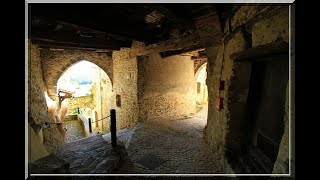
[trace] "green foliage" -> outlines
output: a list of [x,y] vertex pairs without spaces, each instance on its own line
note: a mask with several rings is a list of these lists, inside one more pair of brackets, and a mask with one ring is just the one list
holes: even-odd
[[[70,111],[69,115],[74,115],[78,114],[78,112],[77,108],[75,108],[71,110]],[[81,109],[80,107],[80,111],[81,113]]]

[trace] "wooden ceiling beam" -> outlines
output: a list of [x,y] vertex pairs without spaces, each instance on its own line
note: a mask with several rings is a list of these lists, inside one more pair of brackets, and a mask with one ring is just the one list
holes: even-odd
[[155,44],[151,44],[137,50],[135,49],[131,49],[130,53],[130,57],[140,56],[147,55],[153,53],[159,53],[169,51],[174,51],[186,49],[193,47],[202,47],[202,45],[200,42],[199,36],[197,32],[195,32],[189,35],[189,36],[160,42]]
[[156,9],[161,12],[167,16],[169,21],[175,22],[181,25],[188,25],[193,24],[193,23],[192,19],[190,19],[180,16],[175,12],[167,7],[166,7],[162,5],[159,6],[158,5]]
[[105,39],[97,38],[85,37],[81,37],[80,35],[70,32],[65,31],[61,32],[48,32],[32,31],[31,34],[30,39],[33,40],[44,41],[48,43],[53,42],[62,42],[72,44],[84,44],[88,46],[97,47],[103,47],[107,49],[117,49],[120,47],[131,47],[132,41],[121,41],[110,39],[109,40]]
[[188,55],[194,57],[192,56],[197,56],[198,53],[193,52],[199,50],[203,49],[202,45],[200,44],[198,45],[197,45],[186,48],[180,50],[166,51],[160,53],[160,56],[163,58],[175,55],[184,55],[182,54]]
[[114,45],[111,49],[111,47],[98,45],[81,43],[66,42],[60,41],[56,41],[49,39],[33,38],[31,39],[32,43],[39,45],[39,47],[45,48],[60,49],[62,50],[67,49],[86,50],[103,52],[109,50],[107,51],[114,50],[120,50],[120,47],[115,47]]
[[95,35],[99,37],[111,38],[115,40],[126,41],[130,40],[130,38],[116,34],[105,32],[98,30],[93,29],[86,27],[81,26],[67,22],[58,20],[55,20],[51,18],[45,17],[40,17],[36,16],[38,17],[32,17],[31,22],[31,32],[33,31],[37,31],[37,29],[50,29],[50,27],[52,31],[58,31],[62,30],[71,31],[77,32],[76,31],[89,33]]
[[107,49],[119,50],[122,47],[131,47],[132,41],[123,37],[115,35],[111,35],[103,32],[90,29],[67,23],[58,21],[52,21],[45,19],[41,19],[34,18],[32,21],[31,33],[29,34],[29,38],[35,42],[40,43],[44,46],[49,46],[51,45],[56,47],[71,48],[77,48]]

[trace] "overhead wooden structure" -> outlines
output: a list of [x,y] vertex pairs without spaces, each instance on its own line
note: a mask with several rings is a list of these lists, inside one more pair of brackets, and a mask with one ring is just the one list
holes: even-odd
[[219,16],[218,21],[223,22],[234,13],[236,7],[229,4],[158,4],[154,3],[144,4],[113,4],[105,3],[101,4],[95,3],[90,4],[78,3],[67,4],[67,3],[57,4],[42,3],[44,4],[29,4],[29,28],[29,37],[33,43],[38,44],[40,48],[47,48],[63,50],[66,49],[72,49],[89,50],[103,52],[107,50],[118,50],[123,47],[131,47],[133,41],[138,41],[143,42],[146,46],[144,50],[132,55],[142,55],[152,51],[158,52],[164,57],[187,52],[202,48],[194,21],[197,18],[209,14],[213,14]]

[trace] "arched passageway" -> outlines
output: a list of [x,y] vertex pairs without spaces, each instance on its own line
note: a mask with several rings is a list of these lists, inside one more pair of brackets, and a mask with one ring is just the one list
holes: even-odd
[[197,112],[204,108],[208,106],[208,90],[206,82],[207,76],[207,63],[203,63],[205,64],[202,64],[195,74],[196,88],[196,98]]
[[[94,133],[102,133],[109,132],[109,118],[101,121],[94,122],[104,117],[109,115],[109,110],[111,106],[112,86],[109,76],[98,66],[90,62],[84,60],[74,64],[65,71],[59,79],[57,85],[57,90],[59,98],[59,103],[61,104],[60,113],[60,118],[63,123],[66,130],[66,143],[89,135],[84,131],[88,131],[87,124],[89,117],[92,121],[92,129]],[[65,118],[62,114],[62,111],[65,111]]]
[[[149,119],[142,121],[134,128],[134,132],[130,140],[127,150],[129,158],[124,163],[115,173],[152,173],[156,174],[167,173],[218,173],[222,171],[219,161],[217,160],[217,156],[213,155],[203,137],[204,135],[203,131],[207,123],[208,105],[208,96],[206,84],[207,72],[206,70],[207,62],[200,65],[195,71],[193,61],[189,62],[185,57],[171,57],[170,61],[156,61],[160,63],[172,63],[175,59],[181,58],[176,64],[170,65],[167,69],[173,68],[173,71],[164,71],[160,65],[154,65],[151,70],[144,69],[147,63],[151,64],[156,59],[151,56],[145,61],[139,61],[141,68],[140,74],[143,79],[150,78],[140,83],[146,88],[141,88],[142,92],[150,91],[146,85],[151,86],[155,84],[159,85],[161,80],[161,85],[157,90],[167,84],[164,79],[157,78],[154,74],[154,81],[150,83],[153,73],[157,71],[172,73],[166,73],[171,79],[175,79],[175,84],[172,83],[177,90],[179,86],[184,86],[188,85],[189,90],[191,91],[189,99],[175,97],[170,99],[177,102],[176,106],[170,106],[166,104],[165,108],[179,109],[178,103],[186,101],[190,101],[190,108],[185,108],[182,110],[191,112],[196,105],[199,112],[188,115],[182,118],[178,117],[165,119],[166,118],[159,118],[153,120]],[[143,106],[145,112],[154,107],[150,106],[146,107]],[[187,91],[180,91],[178,92],[187,96]],[[159,115],[166,117],[165,111]],[[188,77],[191,83],[184,82]],[[159,106],[158,100],[154,105]],[[141,97],[140,103],[144,103],[143,100]],[[188,62],[190,66],[184,67]],[[185,71],[188,67],[190,71]],[[178,66],[182,69],[177,70]],[[145,117],[144,113],[141,117]],[[201,84],[198,87],[197,83]],[[149,162],[156,161],[156,163]],[[146,71],[149,73],[144,73]]]

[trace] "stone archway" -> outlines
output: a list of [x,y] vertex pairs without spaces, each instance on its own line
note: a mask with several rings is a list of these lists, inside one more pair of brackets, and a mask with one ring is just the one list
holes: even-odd
[[208,61],[206,60],[208,59],[202,59],[198,60],[195,60],[194,65],[194,69],[195,77],[197,77],[196,73],[198,73],[200,68],[203,68],[204,63],[205,64],[207,64]]
[[203,68],[207,68],[207,62],[201,62],[201,64],[198,64],[195,68],[195,77],[198,77],[200,72]]
[[55,51],[47,49],[42,49],[41,51],[42,65],[44,81],[47,88],[48,94],[51,99],[57,100],[56,91],[56,85],[58,80],[61,76],[66,70],[74,65],[79,61],[86,60],[96,65],[106,72],[110,79],[112,86],[113,84],[113,76],[112,55],[107,53],[101,53],[86,51],[69,50],[59,51]]
[[[53,79],[53,83],[56,84],[57,84],[59,79],[68,69],[72,67],[78,63],[83,61],[87,61],[92,63],[96,65],[104,71],[107,75],[111,82],[111,86],[113,84],[112,82],[112,78],[110,77],[110,73],[108,68],[101,68],[104,66],[98,60],[97,62],[90,60],[84,59],[84,57],[82,56],[77,58],[71,62],[73,62],[75,63],[70,64],[72,65],[67,64],[66,66],[61,67],[61,71],[57,71],[56,74]],[[49,89],[48,87],[48,93],[50,97],[52,98],[50,94],[49,94],[50,90],[52,92],[51,86],[47,86],[51,88]],[[56,86],[52,87],[56,89]],[[58,92],[56,91],[54,92],[56,92],[55,94]],[[99,62],[98,63],[98,64],[95,63]]]
[[[108,116],[112,105],[112,93],[113,93],[111,81],[108,75],[105,71],[95,64],[88,61],[84,60],[78,62],[74,64],[65,71],[58,80],[56,85],[57,89],[56,91],[69,92],[72,94],[72,97],[68,98],[64,101],[60,96],[58,101],[64,103],[68,108],[68,112],[74,112],[78,109],[81,108],[81,114],[85,119],[91,118],[92,122],[93,132],[108,132],[108,120],[97,122],[93,122],[101,118]],[[79,115],[79,109],[78,112]]]

